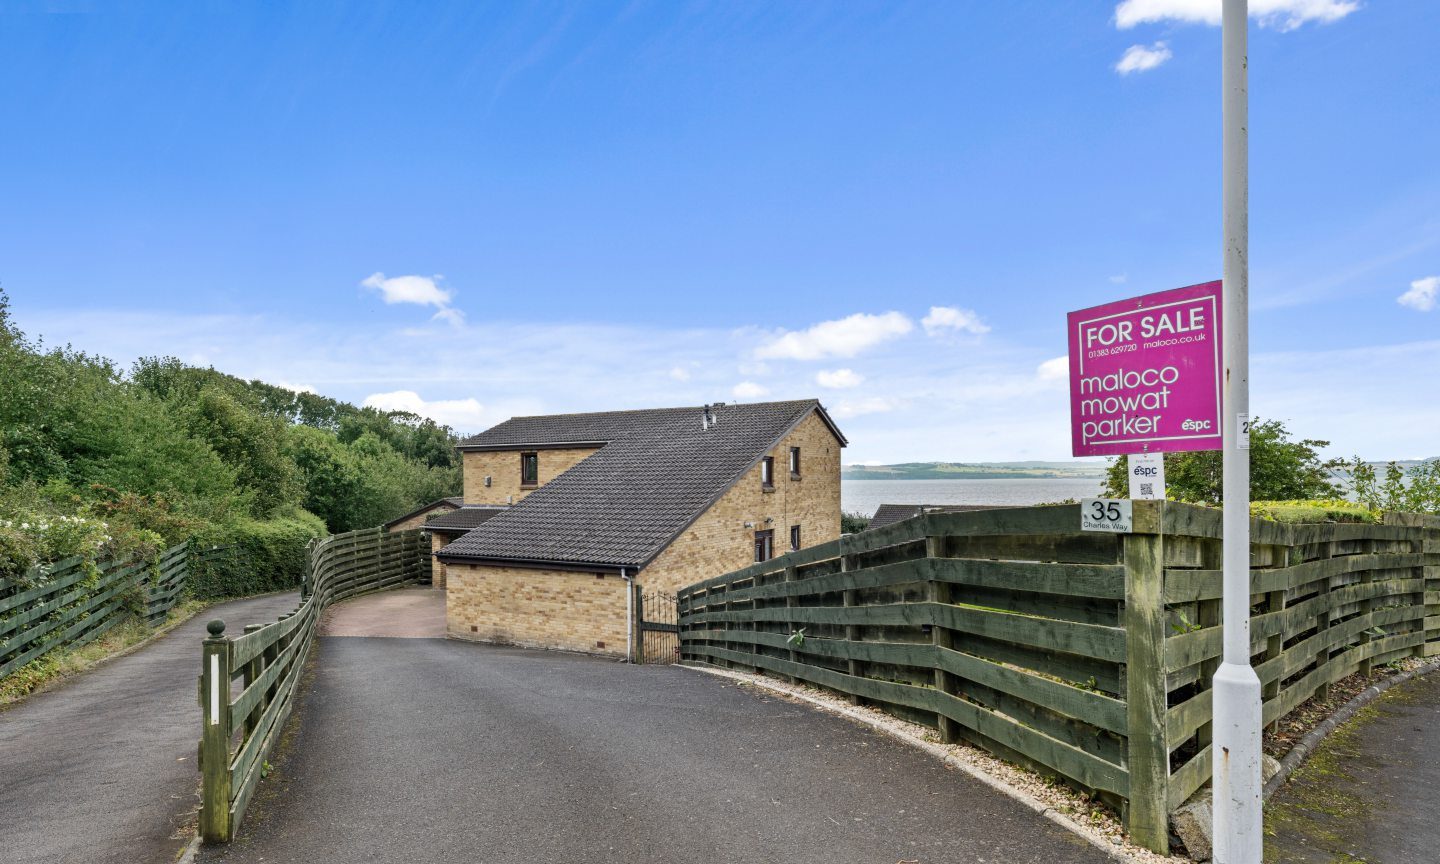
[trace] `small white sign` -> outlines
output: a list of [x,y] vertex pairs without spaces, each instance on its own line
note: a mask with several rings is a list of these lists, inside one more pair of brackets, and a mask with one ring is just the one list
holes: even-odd
[[1132,502],[1127,499],[1106,499],[1097,498],[1081,500],[1081,529],[1085,531],[1116,533],[1132,533]]
[[1236,427],[1237,433],[1237,449],[1246,450],[1250,449],[1250,416],[1246,413],[1237,413],[1237,423]]
[[1163,454],[1159,453],[1130,454],[1127,458],[1127,465],[1129,476],[1129,498],[1139,500],[1163,500],[1165,496],[1165,482]]

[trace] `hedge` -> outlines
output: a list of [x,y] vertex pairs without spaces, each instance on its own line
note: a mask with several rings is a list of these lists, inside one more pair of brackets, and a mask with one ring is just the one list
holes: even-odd
[[307,543],[328,534],[323,520],[307,512],[298,510],[286,515],[266,520],[238,519],[208,530],[196,536],[189,591],[196,599],[211,600],[265,593],[299,587],[304,570]]

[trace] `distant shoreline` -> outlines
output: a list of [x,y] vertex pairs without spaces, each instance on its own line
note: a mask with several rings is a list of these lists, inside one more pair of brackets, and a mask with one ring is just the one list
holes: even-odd
[[848,465],[842,467],[842,478],[854,480],[988,480],[1033,479],[1099,479],[1104,476],[1107,465],[1104,461],[1079,461],[1072,463],[1037,462],[995,463],[903,463],[891,465]]

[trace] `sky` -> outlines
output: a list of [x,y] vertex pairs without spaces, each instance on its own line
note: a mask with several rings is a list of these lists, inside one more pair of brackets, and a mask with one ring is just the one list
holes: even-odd
[[[128,362],[156,354],[337,398],[424,414],[470,433],[513,415],[819,397],[848,436],[847,463],[1069,459],[1065,312],[1220,277],[1220,0],[1124,0],[1120,2],[660,2],[490,3],[0,2],[0,284],[27,334]],[[1434,62],[1440,6],[1432,0],[1253,0],[1250,40],[1252,414],[1283,419],[1298,436],[1331,440],[1327,454],[1382,459],[1440,456],[1440,65]]]

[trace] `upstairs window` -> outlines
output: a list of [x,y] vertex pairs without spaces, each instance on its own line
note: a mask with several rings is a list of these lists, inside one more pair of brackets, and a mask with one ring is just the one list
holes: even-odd
[[762,469],[761,474],[762,487],[767,488],[773,488],[774,484],[774,457],[767,456],[763,458],[761,465]]
[[798,478],[801,473],[801,460],[799,447],[789,447],[789,468],[792,478]]
[[538,486],[538,453],[521,453],[521,486]]
[[791,551],[799,551],[801,547],[801,525],[795,525],[790,527],[790,547]]
[[773,557],[773,530],[764,530],[762,531],[756,531],[754,537],[754,548],[755,560],[757,563],[769,560]]

